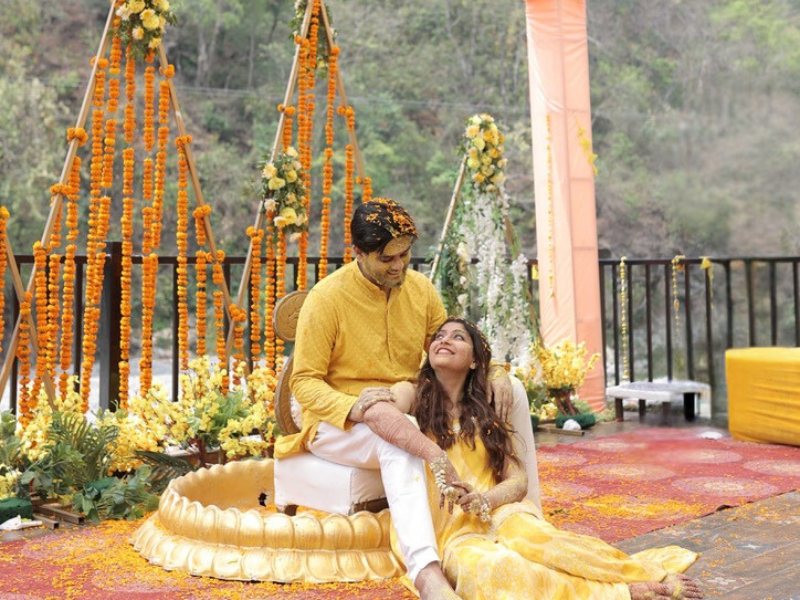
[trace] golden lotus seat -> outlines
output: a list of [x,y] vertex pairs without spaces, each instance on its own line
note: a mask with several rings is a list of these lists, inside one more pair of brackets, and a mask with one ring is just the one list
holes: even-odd
[[800,445],[800,348],[758,347],[752,348],[729,349],[726,353],[726,376],[728,391],[729,430],[733,437],[744,441]]
[[158,510],[132,536],[132,545],[150,562],[167,570],[177,570],[193,575],[233,580],[259,580],[314,583],[372,580],[400,576],[405,570],[390,549],[390,516],[388,510],[378,513],[360,512],[348,517],[335,514],[319,515],[309,511],[291,517],[267,507],[273,494],[274,460],[268,459],[238,461],[197,471],[173,480],[161,497]]

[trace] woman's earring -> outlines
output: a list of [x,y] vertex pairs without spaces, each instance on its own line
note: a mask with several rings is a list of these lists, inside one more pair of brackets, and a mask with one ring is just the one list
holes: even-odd
[[470,369],[473,370],[476,368],[476,363],[474,362],[470,365]]

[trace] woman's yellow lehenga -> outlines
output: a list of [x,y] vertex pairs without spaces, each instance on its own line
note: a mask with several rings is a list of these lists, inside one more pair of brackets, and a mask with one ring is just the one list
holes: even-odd
[[[660,581],[669,573],[684,572],[697,558],[696,553],[676,546],[649,550],[630,556],[599,539],[556,529],[543,519],[538,509],[529,501],[506,504],[493,511],[491,523],[485,523],[456,507],[452,515],[439,507],[439,493],[429,472],[428,489],[434,526],[443,560],[443,569],[459,595],[466,600],[630,600],[628,583]],[[486,491],[494,485],[485,450],[480,439],[476,439],[475,450],[460,439],[447,453],[463,480],[479,491]]]

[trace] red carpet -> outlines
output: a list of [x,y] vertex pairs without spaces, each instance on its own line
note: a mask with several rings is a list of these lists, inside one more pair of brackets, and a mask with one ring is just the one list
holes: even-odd
[[[800,448],[743,443],[727,439],[712,441],[697,438],[697,430],[647,429],[633,433],[540,449],[539,456],[544,508],[547,518],[561,527],[615,541],[707,514],[724,505],[732,506],[794,490],[800,483]],[[108,522],[101,526],[53,534],[38,539],[0,544],[0,600],[36,599],[43,600],[105,600],[113,597],[129,600],[273,599],[288,600],[402,600],[414,598],[398,581],[326,586],[283,586],[267,583],[238,583],[191,577],[149,566],[126,541],[138,523]]]
[[730,439],[710,440],[699,438],[697,429],[648,428],[625,434],[552,447],[540,448],[538,452],[543,507],[546,518],[558,527],[599,537],[611,543],[711,513],[721,507],[735,506],[798,489],[800,485],[800,448],[742,442]]

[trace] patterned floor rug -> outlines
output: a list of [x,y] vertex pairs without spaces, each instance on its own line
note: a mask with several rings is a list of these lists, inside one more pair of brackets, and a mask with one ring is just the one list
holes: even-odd
[[[562,528],[598,536],[613,542],[707,514],[723,506],[733,506],[796,489],[800,483],[800,448],[743,443],[728,439],[710,440],[698,438],[698,430],[654,429],[539,449],[539,456],[544,509],[547,518]],[[413,597],[398,580],[362,584],[306,586],[226,582],[171,573],[147,564],[126,541],[139,523],[108,522],[104,525],[54,534],[32,540],[0,543],[0,600],[36,599],[41,600],[104,600],[112,598],[131,600],[269,599],[292,600],[409,600]]]
[[715,440],[701,438],[698,429],[646,428],[630,433],[539,449],[538,455],[543,507],[546,518],[558,527],[599,537],[609,542],[625,539],[711,513],[721,508],[735,506],[798,489],[800,485],[800,447],[748,443],[726,438]]

